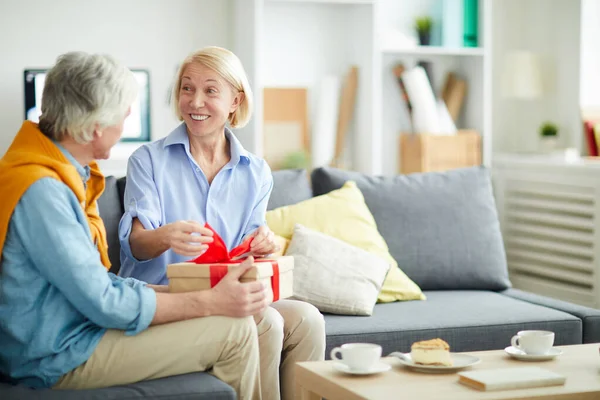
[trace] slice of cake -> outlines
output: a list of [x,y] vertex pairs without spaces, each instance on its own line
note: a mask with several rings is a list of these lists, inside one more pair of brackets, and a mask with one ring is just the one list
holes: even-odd
[[437,338],[431,340],[416,342],[411,345],[411,358],[415,364],[430,365],[450,366],[454,365],[450,356],[449,347],[448,343],[441,339]]

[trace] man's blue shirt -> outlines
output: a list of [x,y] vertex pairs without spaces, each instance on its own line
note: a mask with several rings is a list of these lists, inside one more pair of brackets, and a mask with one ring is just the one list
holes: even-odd
[[[135,334],[146,329],[152,321],[156,308],[156,294],[141,282],[133,279],[124,279],[107,272],[94,245],[84,209],[73,192],[64,183],[52,178],[43,178],[32,184],[20,199],[11,218],[0,262],[0,371],[31,387],[51,387],[66,373],[84,363],[91,355],[107,329],[125,330],[127,334]],[[81,166],[62,146],[58,145],[70,162],[76,167],[84,182],[89,178],[89,169]]]

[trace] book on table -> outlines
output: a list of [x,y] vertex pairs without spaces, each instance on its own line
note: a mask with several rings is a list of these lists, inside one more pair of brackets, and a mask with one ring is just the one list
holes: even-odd
[[537,367],[520,367],[516,368],[508,368],[470,371],[459,373],[459,383],[481,390],[486,391],[515,389],[550,386],[562,385],[566,382],[566,377],[551,371]]

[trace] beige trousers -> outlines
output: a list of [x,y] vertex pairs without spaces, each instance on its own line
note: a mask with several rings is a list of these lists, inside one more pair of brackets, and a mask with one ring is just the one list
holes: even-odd
[[318,361],[324,359],[325,343],[324,319],[320,312],[313,306],[305,302],[290,300],[279,300],[266,309],[263,319],[257,324],[260,353],[260,376],[262,395],[262,400],[293,400],[295,391],[294,374],[294,363],[302,361]]
[[89,359],[85,363],[63,376],[53,388],[58,389],[83,389],[104,387],[124,384],[199,371],[206,371],[233,387],[240,399],[261,399],[259,360],[259,352],[256,323],[252,317],[244,318],[233,318],[217,316],[195,319],[151,327],[135,336],[125,336],[123,331],[115,330],[108,330]]

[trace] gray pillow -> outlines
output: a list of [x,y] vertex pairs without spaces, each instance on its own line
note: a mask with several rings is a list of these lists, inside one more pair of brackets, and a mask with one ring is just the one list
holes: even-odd
[[379,230],[389,246],[390,252],[402,270],[424,290],[462,289],[485,290],[503,290],[511,286],[508,276],[505,252],[488,170],[482,166],[442,172],[382,177],[376,177],[330,168],[320,168],[313,171],[312,178],[314,196],[320,195],[341,187],[346,180],[354,180],[362,192]]
[[271,210],[277,208],[298,203],[312,197],[312,191],[306,170],[298,169],[291,169],[287,170],[273,171],[274,186],[268,203],[267,210]]

